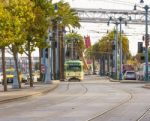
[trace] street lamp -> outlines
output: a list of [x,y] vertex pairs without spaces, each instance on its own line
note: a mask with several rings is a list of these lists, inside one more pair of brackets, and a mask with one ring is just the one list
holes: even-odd
[[[145,78],[145,81],[148,81],[149,80],[148,73],[148,49],[149,41],[148,28],[148,11],[150,8],[148,5],[143,6],[145,7],[138,6],[139,7],[144,9],[145,11],[145,63],[146,69],[145,76],[144,80]],[[140,3],[145,3],[143,2],[145,1],[141,0]],[[137,7],[135,4],[134,9],[135,10],[136,10],[136,6]]]
[[118,70],[118,63],[117,65],[118,61],[118,56],[117,58],[118,54],[118,22],[116,22],[115,25],[116,25],[115,32],[115,77],[117,80]]
[[119,19],[120,25],[120,67],[119,80],[122,80],[122,22],[123,18],[121,17],[117,18]]
[[[52,48],[47,48],[47,57],[45,59],[45,65],[46,63],[45,67],[46,69],[45,76],[45,83],[48,84],[52,83]],[[52,45],[52,41],[50,41],[50,39],[52,36],[52,34],[50,30],[49,30],[47,42],[48,44]]]
[[[127,20],[126,22],[125,18],[120,17],[116,19],[117,18],[113,19],[112,17],[110,17],[108,23],[107,23],[109,26],[109,22],[112,21],[113,21],[116,26],[116,30],[115,34],[116,32],[115,37],[116,35],[115,40],[115,70],[116,80],[117,78],[117,71],[118,67],[117,64],[118,60],[117,62],[118,58],[117,60],[118,46],[118,26],[120,23],[120,69],[119,76],[119,80],[122,80],[122,62],[123,64],[122,59],[122,23],[124,20],[126,26],[127,24]],[[130,16],[128,21],[131,21],[131,17]]]
[[117,58],[118,54],[118,25],[119,23],[117,19],[113,20],[113,19],[114,18],[110,17],[108,22],[107,25],[109,25],[110,21],[115,21],[113,22],[115,25],[115,32],[114,30],[115,34],[115,60],[114,58],[115,62],[115,77],[117,80],[117,76],[118,74],[117,75],[118,71],[118,66],[117,61],[118,63],[118,56]]
[[[59,33],[58,26],[59,22],[58,24],[59,20],[59,17],[57,17],[56,20],[56,39],[55,37],[57,45],[56,50],[56,66],[55,64],[56,70],[56,79],[59,79],[59,70],[60,72],[59,67],[60,67],[59,64]],[[54,5],[54,12],[57,13],[58,11],[58,7],[57,3],[55,4]]]

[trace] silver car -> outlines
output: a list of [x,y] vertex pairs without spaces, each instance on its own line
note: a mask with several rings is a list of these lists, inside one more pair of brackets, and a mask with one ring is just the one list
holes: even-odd
[[136,72],[134,71],[126,71],[124,75],[124,79],[127,80],[136,80]]

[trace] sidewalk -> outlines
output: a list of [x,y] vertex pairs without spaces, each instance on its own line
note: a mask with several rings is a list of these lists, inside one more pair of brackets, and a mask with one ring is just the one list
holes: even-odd
[[40,83],[35,83],[33,87],[29,87],[31,86],[29,85],[22,84],[22,88],[20,89],[12,89],[12,85],[8,85],[8,91],[6,92],[3,91],[3,87],[1,84],[0,89],[0,104],[12,101],[23,99],[30,98],[36,96],[42,95],[49,92],[50,91],[51,91],[58,87],[59,83],[59,81],[53,81],[52,84],[46,84],[42,83],[38,82]]
[[110,82],[114,82],[127,83],[142,83],[146,85],[142,86],[144,88],[150,89],[150,82],[141,81],[137,80],[115,80],[109,77],[108,78]]

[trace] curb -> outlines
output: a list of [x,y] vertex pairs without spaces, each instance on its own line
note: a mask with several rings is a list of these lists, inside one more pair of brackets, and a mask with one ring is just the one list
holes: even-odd
[[143,86],[143,88],[150,89],[150,84],[147,84]]
[[115,80],[109,77],[106,78],[111,82],[120,82],[120,80]]
[[127,83],[145,83],[147,82],[135,80],[113,80],[113,79],[108,77],[108,78],[110,82],[114,82]]
[[122,83],[146,83],[144,81],[140,81],[134,80],[136,81],[130,80],[123,80],[119,82]]
[[0,100],[0,104],[8,103],[9,102],[13,102],[18,100],[22,100],[32,98],[39,96],[41,96],[48,93],[48,92],[52,91],[58,87],[59,85],[59,83],[56,83],[56,85],[55,83],[53,87],[49,89],[45,89],[44,91],[38,92],[31,94],[23,96],[13,97],[15,98],[10,98],[2,100]]

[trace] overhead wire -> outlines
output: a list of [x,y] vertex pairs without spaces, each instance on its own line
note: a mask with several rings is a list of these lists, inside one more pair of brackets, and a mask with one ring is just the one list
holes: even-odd
[[[93,1],[94,2],[95,1],[100,2],[104,2],[108,3],[109,1],[109,3],[118,4],[125,5],[132,6],[136,3],[131,2],[127,2],[122,0],[104,0],[106,1],[102,0],[87,0],[89,1]],[[77,0],[72,0],[75,1]]]
[[134,5],[136,3],[132,2],[127,2],[124,0],[125,1],[121,0],[104,0],[106,1],[100,0],[88,0],[91,1],[95,1],[104,2],[108,2],[121,4],[125,5],[123,4],[130,5]]

